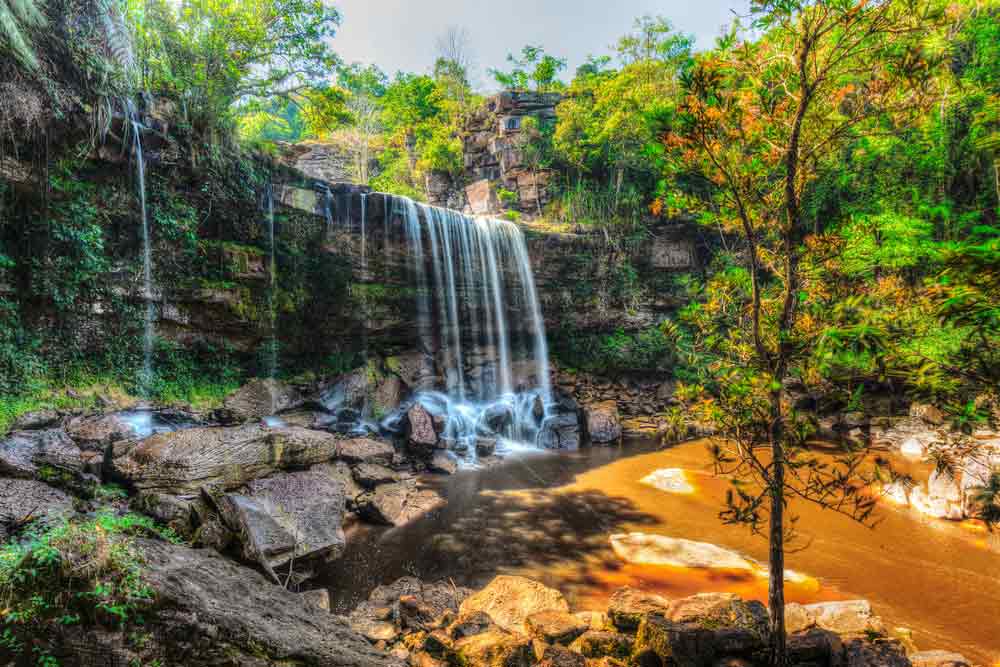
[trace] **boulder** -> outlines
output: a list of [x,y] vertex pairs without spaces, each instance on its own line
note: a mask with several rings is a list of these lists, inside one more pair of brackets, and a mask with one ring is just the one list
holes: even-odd
[[475,444],[475,448],[477,456],[483,458],[491,456],[495,453],[497,445],[496,439],[490,438],[478,438]]
[[649,474],[640,480],[641,483],[651,486],[665,492],[677,494],[689,494],[694,493],[695,489],[688,479],[687,474],[683,469],[673,468],[667,469],[659,469]]
[[404,420],[404,432],[409,446],[417,455],[427,456],[437,447],[439,438],[434,425],[434,420],[430,413],[419,403],[415,403],[406,413]]
[[530,636],[551,644],[559,644],[568,645],[589,629],[589,625],[567,612],[548,610],[530,615],[525,622],[525,626]]
[[910,407],[909,414],[910,416],[921,420],[928,424],[939,426],[944,424],[945,420],[945,415],[941,410],[932,405],[928,404],[913,403]]
[[373,641],[386,641],[397,636],[402,630],[407,632],[437,630],[440,620],[457,613],[460,603],[472,592],[444,581],[428,583],[412,577],[404,577],[390,584],[377,587],[366,600],[350,613],[350,624],[359,632]]
[[327,612],[331,612],[331,603],[329,591],[325,589],[315,589],[299,593],[304,603],[317,609]]
[[466,599],[459,610],[463,616],[483,611],[499,626],[506,631],[527,634],[528,630],[526,622],[530,616],[544,611],[569,612],[568,604],[560,592],[524,577],[502,575],[493,579],[485,588]]
[[666,613],[669,609],[671,603],[668,599],[652,593],[648,593],[629,587],[624,587],[614,592],[609,600],[608,616],[613,625],[620,630],[634,632],[638,627],[643,617],[649,613]]
[[482,420],[493,433],[502,433],[514,423],[514,415],[510,406],[503,404],[495,404],[486,408],[482,416]]
[[21,479],[0,479],[0,541],[6,540],[9,535],[30,523],[40,522],[43,526],[74,514],[73,499],[65,493],[38,481]]
[[470,667],[531,667],[535,664],[534,653],[531,640],[524,636],[505,632],[499,629],[491,629],[484,632],[466,637],[455,642],[454,650],[458,658],[458,663]]
[[373,667],[390,664],[389,658],[351,630],[343,618],[319,612],[304,604],[300,596],[268,582],[262,575],[227,560],[208,550],[197,550],[158,541],[138,539],[135,544],[144,560],[143,577],[154,593],[156,602],[152,613],[144,614],[147,628],[154,643],[166,639],[160,648],[163,664],[181,664],[191,667],[221,665],[307,664],[334,667]]
[[957,653],[940,650],[931,650],[921,652],[911,653],[909,657],[912,667],[971,667],[971,662],[962,655]]
[[576,413],[562,412],[553,415],[545,419],[537,437],[537,444],[542,448],[552,450],[575,450],[579,448],[581,439],[579,419]]
[[433,454],[428,464],[428,468],[431,472],[448,475],[455,474],[458,470],[458,462],[454,455],[446,451],[439,450]]
[[290,467],[304,467],[330,461],[358,441],[344,441],[332,434],[295,427],[272,430],[259,425],[244,425],[239,427],[190,429],[154,435],[140,443],[126,455],[114,461],[114,469],[119,476],[142,491],[153,491],[182,495],[192,495],[205,485],[227,490],[233,490],[249,482]]
[[828,602],[804,605],[802,609],[815,627],[830,631],[842,635],[855,635],[871,633],[884,634],[885,628],[881,619],[873,613],[870,603],[866,600]]
[[399,527],[411,522],[445,505],[446,501],[436,492],[430,489],[422,489],[413,480],[383,485],[357,499],[358,509],[363,517],[372,522]]
[[793,632],[788,629],[787,648],[790,665],[815,665],[837,667],[842,660],[843,648],[841,638],[836,634],[829,631],[816,628],[813,628],[805,632]]
[[355,466],[352,470],[353,480],[364,489],[373,489],[380,485],[391,483],[398,481],[398,475],[392,470],[384,466],[372,463],[362,463]]
[[105,415],[77,417],[70,419],[67,423],[65,429],[68,436],[83,450],[104,451],[112,442],[133,438],[136,434],[134,428],[118,416],[113,414]]
[[546,646],[542,651],[537,663],[538,667],[586,667],[586,658],[579,653],[560,646]]
[[620,416],[616,401],[610,400],[586,406],[586,423],[587,431],[590,442],[600,444],[604,444],[616,442],[621,439],[622,431]]
[[583,634],[571,644],[570,648],[591,659],[607,657],[626,659],[631,655],[633,648],[633,639],[628,635],[616,632],[593,630],[589,630]]
[[61,420],[61,415],[54,410],[48,409],[43,409],[26,413],[17,418],[12,425],[12,431],[37,430],[52,427],[57,425]]
[[449,635],[456,640],[465,637],[484,632],[495,625],[491,618],[485,612],[476,612],[469,614],[459,615],[457,619],[449,626],[448,631]]
[[353,511],[356,509],[356,502],[359,497],[365,493],[366,489],[356,482],[352,469],[348,464],[342,461],[338,461],[331,463],[320,464],[310,468],[311,471],[319,472],[338,482],[344,490],[347,508]]
[[910,661],[907,657],[904,648],[898,640],[878,639],[874,641],[863,639],[855,639],[845,643],[844,648],[844,667],[911,667]]
[[45,472],[63,473],[76,478],[84,473],[85,465],[81,450],[68,436],[64,430],[56,429],[16,432],[0,441],[0,474],[12,477],[25,478],[34,478]]
[[677,567],[748,571],[756,571],[760,569],[758,565],[737,553],[713,544],[663,536],[638,533],[612,535],[610,539],[613,550],[624,561],[635,564],[646,565],[663,565]]
[[239,493],[224,494],[219,503],[220,512],[228,525],[242,540],[244,557],[258,562],[271,573],[294,560],[320,558],[327,560],[335,559],[343,552],[345,541],[342,526],[346,503],[343,486],[329,476],[317,471],[301,471],[289,473],[280,473],[266,479],[252,481]]
[[217,413],[217,417],[222,423],[237,424],[258,421],[264,418],[300,406],[303,398],[292,388],[277,380],[257,378],[249,382],[226,398],[221,409]]
[[336,458],[352,464],[360,464],[364,463],[386,465],[392,463],[395,453],[394,447],[389,443],[368,438],[357,438],[341,441],[336,448]]

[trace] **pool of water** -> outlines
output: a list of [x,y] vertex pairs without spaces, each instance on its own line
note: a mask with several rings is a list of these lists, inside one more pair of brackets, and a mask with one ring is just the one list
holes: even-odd
[[[767,542],[739,526],[724,525],[717,516],[729,481],[715,476],[703,441],[663,450],[641,440],[616,448],[594,448],[568,454],[523,455],[487,470],[465,470],[445,480],[434,480],[449,502],[442,510],[400,529],[382,529],[361,525],[350,527],[347,553],[323,576],[339,611],[349,610],[376,586],[409,574],[427,579],[450,578],[458,585],[482,586],[498,573],[522,574],[561,589],[575,609],[603,609],[615,589],[628,584],[676,598],[702,591],[729,591],[765,601],[767,580],[755,573],[626,563],[612,550],[610,535],[635,532],[711,543],[766,564]],[[910,628],[919,647],[957,650],[979,664],[994,665],[1000,657],[1000,545],[980,528],[928,518],[906,508],[884,503],[878,510],[879,525],[873,529],[812,505],[792,503],[791,513],[799,516],[797,549],[787,555],[787,567],[805,576],[787,584],[787,599],[806,603],[834,599],[868,598],[889,626]],[[640,481],[663,469],[683,471],[687,493],[667,492]]]
[[166,433],[196,426],[194,421],[186,417],[177,414],[152,410],[140,409],[119,413],[116,416],[130,427],[141,440],[155,434]]

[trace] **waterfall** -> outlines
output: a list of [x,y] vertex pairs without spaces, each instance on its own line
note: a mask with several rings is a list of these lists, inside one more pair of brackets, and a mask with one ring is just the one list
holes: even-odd
[[543,321],[523,233],[512,221],[468,217],[457,212],[416,203],[406,198],[392,197],[392,213],[403,217],[408,260],[416,295],[416,331],[423,351],[436,357],[438,382],[444,391],[423,391],[414,398],[445,421],[444,437],[453,449],[475,459],[476,439],[492,437],[507,445],[533,445],[551,400],[548,354]]
[[269,320],[269,339],[267,353],[268,374],[270,379],[275,379],[277,374],[277,355],[276,312],[275,295],[277,274],[275,246],[275,222],[273,189],[270,182],[265,190],[265,200],[268,229],[269,264],[269,285],[268,298]]
[[153,280],[152,276],[151,243],[147,210],[145,176],[145,165],[141,137],[142,124],[133,106],[129,104],[129,120],[133,134],[133,147],[136,166],[137,184],[141,210],[143,253],[143,298],[145,302],[143,346],[143,365],[139,382],[141,392],[144,397],[149,398],[153,377],[152,362],[154,343],[155,309]]

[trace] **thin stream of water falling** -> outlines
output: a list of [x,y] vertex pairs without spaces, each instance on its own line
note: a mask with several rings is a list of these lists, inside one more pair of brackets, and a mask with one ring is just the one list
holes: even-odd
[[133,133],[133,143],[136,166],[138,194],[140,199],[143,251],[143,298],[145,302],[143,348],[143,365],[140,378],[140,389],[144,398],[148,398],[152,389],[153,373],[152,363],[155,331],[155,317],[154,290],[152,272],[151,242],[146,200],[145,163],[141,138],[142,125],[135,110],[130,106],[129,111],[130,121]]

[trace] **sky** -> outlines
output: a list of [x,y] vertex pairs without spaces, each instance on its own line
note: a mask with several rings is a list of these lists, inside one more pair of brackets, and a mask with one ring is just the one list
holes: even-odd
[[678,30],[695,35],[697,48],[708,48],[733,17],[732,11],[746,12],[750,0],[332,0],[332,4],[342,13],[343,23],[333,43],[335,49],[346,62],[374,63],[390,74],[400,70],[421,73],[429,72],[435,63],[435,40],[451,26],[465,27],[470,34],[476,63],[473,82],[486,89],[493,85],[487,73],[488,67],[503,67],[508,53],[528,44],[544,46],[549,53],[569,60],[566,77],[590,55],[610,54],[610,46],[630,29],[635,18],[646,14],[666,16]]

